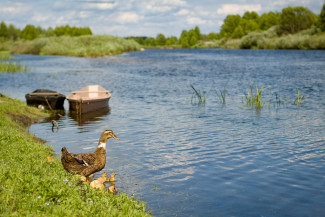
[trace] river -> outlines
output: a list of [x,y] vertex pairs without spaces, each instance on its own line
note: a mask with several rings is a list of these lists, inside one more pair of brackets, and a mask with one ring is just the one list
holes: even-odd
[[[58,121],[60,127],[58,132],[52,130],[52,124],[45,120],[41,123],[32,125],[28,131],[47,141],[47,145],[52,146],[59,158],[61,148],[65,145],[70,152],[89,152],[95,149],[101,132],[106,129],[112,129],[121,140],[109,140],[107,148],[107,163],[104,170],[95,175],[99,176],[103,172],[118,174],[116,184],[117,189],[147,203],[147,208],[156,216],[325,216],[325,51],[279,50],[174,49],[176,50],[149,50],[99,58],[83,58],[52,56],[15,55],[15,60],[29,67],[29,73],[8,73],[0,74],[0,93],[25,101],[24,95],[39,88],[51,89],[67,95],[72,92],[90,84],[98,84],[111,92],[110,109],[102,111],[94,116],[85,116],[81,119],[68,113],[68,101],[65,102],[66,115]],[[265,103],[262,109],[246,106],[244,94],[249,92],[250,84],[255,92],[255,86],[268,88],[261,93]],[[206,102],[199,104],[196,99],[191,85],[206,95]],[[226,91],[226,103],[221,103],[216,92]],[[294,104],[298,91],[304,96],[300,104]]]

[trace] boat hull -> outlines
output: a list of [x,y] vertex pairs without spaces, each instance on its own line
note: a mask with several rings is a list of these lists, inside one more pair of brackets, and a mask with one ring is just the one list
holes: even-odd
[[69,110],[78,112],[79,113],[86,113],[102,109],[103,108],[108,107],[108,103],[110,98],[105,98],[105,99],[87,100],[80,100],[68,99],[69,103]]
[[64,108],[64,101],[66,98],[66,96],[55,91],[44,89],[38,89],[33,92],[25,95],[27,105],[32,106],[34,106],[38,107],[39,105],[43,105],[44,107],[48,109],[59,110],[63,110]]
[[111,94],[106,90],[100,86],[98,85],[89,85],[77,91],[72,92],[67,98],[69,102],[69,109],[70,111],[74,111],[80,114],[86,113],[102,109],[103,108],[108,107],[108,103],[111,96]]

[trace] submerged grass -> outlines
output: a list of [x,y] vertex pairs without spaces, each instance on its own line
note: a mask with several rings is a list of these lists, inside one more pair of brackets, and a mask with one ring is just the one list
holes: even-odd
[[71,56],[82,57],[97,57],[101,56],[119,54],[124,52],[135,51],[140,50],[140,45],[132,39],[126,39],[119,37],[104,35],[87,35],[85,36],[74,37],[64,36],[57,37],[39,38],[31,41],[25,40],[18,41],[14,43],[11,47],[10,52],[18,54],[30,54],[53,55]]
[[299,105],[301,104],[303,99],[304,99],[304,96],[299,94],[301,93],[300,92],[298,88],[297,90],[297,95],[295,101],[294,99],[294,104]]
[[[88,185],[78,185],[78,178],[73,176],[64,170],[59,160],[53,156],[54,154],[52,148],[41,143],[35,136],[28,133],[25,128],[30,124],[42,117],[47,116],[34,108],[25,106],[21,101],[16,100],[0,95],[0,204],[0,216],[144,216],[148,215],[145,211],[145,204],[127,196],[123,193],[117,196],[91,189]],[[52,156],[52,161],[47,160],[47,156]]]
[[1,62],[0,60],[0,73],[13,72],[24,72],[28,71],[28,67],[27,66],[23,66],[19,63],[13,62]]
[[221,90],[219,90],[219,93],[216,89],[216,93],[220,101],[220,103],[221,103],[225,104],[226,102],[226,91],[227,93],[225,86],[223,91]]
[[206,100],[205,92],[203,90],[201,94],[201,91],[196,89],[193,85],[190,85],[193,91],[192,97],[191,100],[192,104],[195,103],[199,104],[197,105],[205,104]]
[[262,92],[267,89],[269,88],[267,87],[263,87],[259,88],[258,86],[255,87],[256,91],[254,95],[254,93],[253,88],[254,90],[253,85],[249,85],[249,92],[244,94],[244,99],[243,101],[248,105],[246,106],[252,107],[256,107],[254,108],[259,109],[263,108],[264,104],[264,101],[262,97]]

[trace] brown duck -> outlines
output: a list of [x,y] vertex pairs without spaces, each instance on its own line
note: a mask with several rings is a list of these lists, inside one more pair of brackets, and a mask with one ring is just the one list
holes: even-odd
[[61,150],[62,154],[61,159],[62,164],[65,169],[70,172],[74,172],[82,175],[83,176],[87,177],[92,174],[101,170],[105,167],[106,159],[106,143],[109,138],[114,138],[118,140],[120,139],[114,134],[112,130],[105,130],[101,135],[98,145],[94,153],[83,153],[77,154],[69,153],[65,147],[64,146]]

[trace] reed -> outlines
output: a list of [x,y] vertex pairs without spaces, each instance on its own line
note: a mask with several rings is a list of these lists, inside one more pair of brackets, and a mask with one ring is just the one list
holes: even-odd
[[220,101],[220,103],[221,103],[225,104],[226,102],[226,92],[227,92],[225,87],[224,86],[224,90],[219,90],[219,93],[217,90],[215,91]]
[[303,99],[304,99],[304,96],[299,94],[301,93],[300,92],[298,88],[297,90],[297,95],[295,101],[294,99],[294,104],[299,105],[301,104]]
[[263,108],[264,104],[264,101],[262,97],[262,92],[270,87],[264,87],[258,88],[258,86],[255,87],[256,91],[255,95],[253,89],[253,85],[249,85],[249,92],[244,94],[245,99],[243,100],[246,102],[247,106],[252,107],[256,107],[254,108],[259,109]]
[[0,73],[15,72],[24,72],[28,71],[28,67],[27,66],[23,66],[19,63],[4,62],[0,62]]
[[205,92],[203,90],[201,94],[201,91],[196,89],[193,85],[190,85],[193,91],[192,97],[191,100],[192,103],[196,103],[196,99],[197,100],[197,104],[199,105],[201,104],[205,104],[206,100]]
[[13,59],[15,58],[9,54],[11,53],[5,51],[1,51],[0,54],[0,60],[4,60]]

